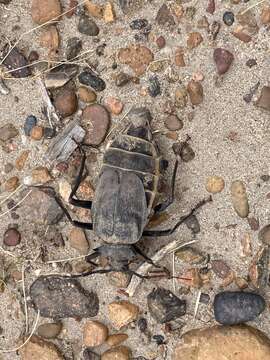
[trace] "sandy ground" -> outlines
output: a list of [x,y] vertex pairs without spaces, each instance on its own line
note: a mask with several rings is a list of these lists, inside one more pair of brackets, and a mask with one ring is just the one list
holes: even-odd
[[[177,178],[176,201],[169,209],[171,224],[200,200],[208,195],[205,189],[206,178],[210,175],[219,175],[224,178],[226,186],[223,192],[214,196],[214,201],[198,213],[201,231],[196,238],[196,247],[209,253],[211,257],[224,259],[239,276],[246,276],[251,259],[241,259],[241,240],[247,232],[251,234],[254,255],[258,247],[257,233],[251,230],[246,220],[240,219],[232,208],[229,188],[233,180],[240,179],[246,184],[250,206],[250,215],[259,219],[261,227],[269,222],[269,183],[261,181],[260,176],[269,173],[269,113],[243,101],[243,97],[259,80],[260,86],[269,85],[270,72],[269,49],[269,31],[263,26],[250,44],[242,43],[230,34],[231,29],[223,24],[215,44],[208,41],[206,31],[200,30],[205,40],[199,47],[189,52],[187,56],[187,66],[178,70],[181,81],[186,85],[194,72],[200,70],[204,75],[204,102],[193,110],[190,105],[178,113],[184,122],[184,128],[179,133],[179,139],[183,139],[187,133],[191,136],[191,145],[196,154],[194,161],[181,164]],[[188,6],[195,4],[197,11],[193,21],[180,23],[177,31],[170,33],[154,24],[153,18],[163,1],[156,0],[143,2],[142,9],[124,17],[116,4],[117,22],[109,26],[99,22],[101,30],[100,43],[106,42],[105,57],[100,58],[98,67],[108,87],[97,100],[101,103],[108,94],[118,97],[123,101],[126,110],[135,105],[147,105],[154,116],[153,125],[154,130],[164,130],[162,105],[166,99],[173,98],[176,84],[169,84],[163,71],[157,75],[162,81],[162,95],[156,99],[140,96],[140,87],[147,84],[149,73],[142,77],[140,86],[132,84],[122,88],[114,87],[111,65],[118,49],[133,42],[134,33],[127,26],[131,19],[146,17],[153,25],[153,33],[165,35],[167,46],[159,52],[151,41],[145,44],[155,52],[155,59],[171,57],[177,45],[185,45],[186,32],[196,29],[197,19],[204,15],[207,1],[189,1]],[[38,82],[28,79],[7,81],[12,92],[7,96],[0,96],[0,126],[11,121],[21,132],[16,141],[18,149],[10,153],[0,152],[0,181],[4,182],[10,175],[18,175],[22,180],[40,161],[40,154],[44,153],[48,142],[34,142],[24,137],[22,126],[27,115],[35,114],[43,125],[48,125],[41,112],[42,102]],[[20,281],[0,295],[1,323],[0,348],[11,348],[17,345],[16,340],[24,328],[24,317],[17,299],[22,299]],[[12,43],[33,26],[30,14],[30,1],[13,0],[9,6],[0,5],[0,40],[1,48],[8,38]],[[23,213],[18,210],[19,220],[13,220],[9,215],[1,216],[0,238],[9,224],[17,223],[22,234],[22,243],[13,253],[19,258],[33,259],[42,243],[45,229],[34,225],[31,220],[31,213]],[[85,320],[79,321],[65,319],[64,331],[56,342],[68,359],[80,359],[81,343],[81,328]],[[180,295],[188,301],[188,314],[181,319],[184,325],[182,331],[214,324],[211,306],[200,305],[197,319],[193,318],[195,302],[199,291],[193,289],[186,295]],[[120,295],[105,277],[97,276],[82,280],[82,284],[89,289],[96,289],[100,298],[101,310],[97,318],[109,325],[106,305]],[[133,351],[134,357],[141,355],[150,359],[159,351],[155,343],[149,341],[141,335],[136,327],[129,327],[127,344]],[[215,84],[216,72],[212,58],[213,48],[222,46],[230,50],[235,56],[234,64],[217,87]],[[77,16],[70,19],[64,18],[58,25],[61,37],[61,47],[59,57],[63,56],[67,38],[77,35],[83,39],[83,50],[92,49],[94,42],[76,31]],[[139,305],[143,313],[146,308],[146,296],[156,284],[173,290],[173,282],[161,280],[144,282],[131,301]],[[13,162],[22,149],[31,149],[30,161],[22,173],[17,174],[15,170],[9,175],[4,174],[4,166],[9,162]],[[170,178],[173,157],[171,149],[172,141],[161,134],[156,137],[163,153],[171,162],[166,177]],[[33,49],[38,49],[39,30],[23,37],[19,45],[26,53]],[[253,325],[270,335],[270,314],[268,309]],[[78,255],[67,244],[64,249],[54,250],[49,255],[52,260]],[[217,1],[217,10],[213,16],[208,14],[209,20],[222,20],[222,13],[231,6],[228,1]],[[193,239],[191,232],[182,226],[168,241],[178,238],[188,241]],[[164,334],[164,328],[158,325],[146,314],[152,334]],[[214,276],[208,293],[213,297],[222,282]],[[37,267],[26,272],[26,289],[35,277]],[[168,337],[168,360],[178,334]],[[0,359],[11,360],[19,359],[18,354],[0,354]],[[58,226],[65,235],[71,227],[63,220]],[[249,58],[256,58],[258,65],[250,69],[245,64]],[[89,168],[90,176],[95,177],[101,161]],[[237,132],[237,142],[227,139],[230,132]],[[164,263],[171,269],[173,260],[169,256]],[[124,36],[118,37],[116,29],[124,28]],[[35,313],[30,309],[30,325],[34,321]],[[194,110],[194,118],[189,122],[187,114]],[[176,262],[176,272],[182,271],[182,264]],[[41,273],[54,270],[47,267],[40,267]],[[264,295],[268,303],[270,299],[269,288]],[[88,238],[93,245],[94,234],[88,233]],[[145,242],[146,248],[153,245],[154,240]],[[180,287],[177,283],[175,293],[179,295]],[[112,122],[116,124],[120,117],[114,117]],[[14,200],[19,201],[23,195],[19,194]],[[235,13],[240,5],[231,7]],[[228,289],[238,289],[233,283]],[[118,69],[128,69],[121,64]],[[1,205],[3,213],[7,207]],[[90,57],[91,61],[95,59],[95,54]],[[259,8],[254,11],[259,14]],[[227,228],[232,224],[236,226]]]

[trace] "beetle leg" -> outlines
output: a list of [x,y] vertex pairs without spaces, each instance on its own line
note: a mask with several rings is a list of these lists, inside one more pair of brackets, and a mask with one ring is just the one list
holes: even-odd
[[190,212],[190,213],[184,216],[182,216],[178,222],[172,228],[163,230],[145,230],[142,235],[145,236],[155,236],[157,237],[170,235],[176,231],[181,224],[182,224],[195,213],[198,209],[206,204],[211,201],[212,201],[212,197],[207,198],[209,199],[205,199],[199,202]]
[[174,202],[175,188],[176,175],[179,164],[179,161],[177,157],[176,159],[172,176],[171,183],[171,192],[168,198],[164,203],[157,205],[154,209],[155,214],[161,213],[162,212],[167,208]]
[[160,269],[164,267],[159,266],[152,261],[152,259],[147,256],[140,248],[135,245],[133,245],[133,247],[136,253],[140,255],[146,262],[150,264],[156,268]]

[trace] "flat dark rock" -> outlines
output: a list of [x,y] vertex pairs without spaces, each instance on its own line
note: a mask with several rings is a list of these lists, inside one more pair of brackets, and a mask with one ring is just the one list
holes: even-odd
[[58,319],[65,318],[86,318],[96,316],[99,310],[99,301],[97,296],[94,292],[90,292],[84,289],[77,280],[56,276],[41,276],[34,281],[30,288],[30,296],[36,310],[39,310],[42,317]]
[[103,79],[102,79],[90,71],[83,71],[78,77],[79,81],[81,84],[89,86],[95,90],[99,92],[104,90],[106,88],[106,84]]
[[148,308],[152,317],[159,323],[165,323],[176,319],[186,314],[186,301],[181,299],[176,296],[170,291],[166,289],[162,288],[157,288],[150,293],[147,298],[148,304]]
[[25,57],[19,50],[16,46],[8,54],[8,46],[4,51],[4,56],[5,60],[4,59],[3,64],[11,71],[10,73],[12,77],[19,78],[23,78],[27,77],[31,75],[31,71],[30,67],[27,67],[28,63]]
[[230,292],[228,291],[217,294],[214,300],[214,312],[216,321],[224,325],[234,325],[254,320],[258,316],[264,311],[266,305],[264,299],[259,295],[254,293],[242,292]]

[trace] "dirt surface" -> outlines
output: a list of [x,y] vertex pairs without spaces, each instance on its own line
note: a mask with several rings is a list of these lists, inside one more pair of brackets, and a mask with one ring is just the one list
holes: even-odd
[[[269,222],[269,182],[265,182],[259,177],[269,174],[269,112],[253,105],[262,87],[269,85],[270,70],[269,63],[269,28],[260,23],[261,5],[254,8],[259,27],[258,33],[252,36],[252,41],[246,44],[231,35],[232,28],[225,25],[222,20],[223,12],[230,8],[235,14],[250,5],[252,1],[233,6],[229,1],[216,1],[216,10],[212,16],[206,12],[207,1],[183,1],[184,9],[192,5],[196,10],[194,18],[189,21],[184,15],[171,30],[159,25],[154,20],[163,0],[144,1],[135,9],[124,15],[114,0],[116,20],[108,25],[101,20],[95,20],[100,28],[99,42],[77,31],[78,16],[64,17],[56,24],[62,41],[56,59],[65,59],[66,42],[71,37],[78,36],[83,42],[83,51],[93,50],[88,57],[90,63],[99,62],[96,69],[106,83],[106,90],[98,94],[97,102],[103,104],[108,95],[120,98],[124,106],[123,114],[112,116],[112,126],[118,124],[125,113],[133,106],[148,106],[153,116],[152,128],[158,131],[155,138],[165,158],[169,160],[169,168],[165,175],[168,183],[172,172],[174,157],[172,150],[173,141],[166,136],[164,104],[169,99],[174,100],[174,92],[180,83],[186,85],[198,70],[205,76],[203,81],[204,99],[200,105],[191,107],[190,101],[184,109],[176,108],[176,112],[183,121],[185,127],[176,133],[179,140],[184,140],[187,134],[191,137],[190,144],[195,153],[195,159],[186,163],[182,162],[177,177],[175,202],[169,209],[169,220],[160,226],[166,228],[191,209],[198,201],[209,196],[205,188],[207,177],[213,175],[221,176],[225,182],[225,190],[213,196],[213,202],[202,208],[197,214],[201,230],[196,236],[183,225],[174,235],[160,241],[156,239],[142,239],[143,247],[150,255],[164,243],[181,238],[183,242],[196,240],[195,247],[209,254],[212,259],[224,259],[237,276],[246,278],[252,257],[243,257],[241,241],[247,233],[251,236],[253,257],[259,248],[258,232],[251,229],[246,219],[241,219],[233,209],[230,194],[230,186],[233,180],[242,180],[246,185],[250,208],[250,217],[259,218],[260,228]],[[167,342],[167,358],[171,359],[171,351],[180,334],[190,329],[208,326],[215,323],[211,304],[214,296],[221,289],[222,281],[212,273],[211,283],[199,290],[210,295],[211,299],[209,306],[201,304],[194,320],[194,310],[199,291],[191,287],[188,292],[176,281],[160,279],[153,281],[144,281],[130,300],[139,305],[142,315],[146,317],[152,335],[163,334]],[[4,215],[7,210],[7,202],[1,203],[0,228],[1,246],[4,232],[11,225],[16,224],[22,236],[21,244],[13,248],[5,248],[11,255],[0,249],[1,256],[20,272],[24,263],[26,292],[37,275],[58,272],[70,272],[72,262],[50,265],[43,262],[40,254],[46,247],[46,261],[80,256],[78,252],[70,247],[67,236],[72,227],[64,218],[56,225],[46,226],[39,223],[27,206],[28,197],[16,211],[18,217],[12,218],[11,213]],[[43,103],[40,86],[36,78],[12,79],[5,81],[11,91],[8,96],[0,95],[0,127],[11,122],[21,133],[14,139],[12,152],[0,151],[1,171],[0,180],[2,184],[12,176],[18,176],[21,184],[35,166],[46,164],[54,175],[59,175],[42,158],[51,140],[35,141],[24,135],[23,126],[26,117],[31,114],[36,116],[40,125],[49,126],[42,112]],[[116,71],[111,66],[117,59],[118,50],[135,43],[134,36],[136,32],[130,29],[129,24],[133,19],[146,18],[152,26],[149,39],[139,42],[152,50],[155,59],[169,59],[162,71],[157,73],[161,86],[162,94],[153,99],[145,90],[151,73],[148,69],[140,78],[140,84],[130,83],[123,87],[116,87],[113,78],[115,73],[122,70],[132,74],[131,68],[119,63]],[[24,332],[25,324],[22,282],[9,279],[4,290],[0,295],[0,347],[4,349],[14,348],[20,344],[19,338]],[[147,312],[146,297],[156,285],[166,287],[187,301],[187,314],[181,318],[182,328],[170,334],[164,332],[164,326],[158,325]],[[1,48],[8,42],[13,43],[34,26],[31,17],[31,1],[13,0],[9,5],[0,4],[0,42]],[[100,312],[96,318],[110,327],[107,305],[118,297],[124,298],[111,283],[109,277],[98,275],[80,280],[85,289],[97,290],[100,301]],[[82,329],[85,319],[80,320],[64,319],[64,329],[55,342],[68,359],[81,359],[82,343]],[[130,336],[126,343],[131,348],[134,357],[143,356],[147,359],[164,359],[164,352],[154,341],[141,334],[136,325],[131,325],[125,332]],[[234,54],[234,61],[228,72],[222,77],[218,77],[213,59],[213,50],[221,46]],[[32,50],[38,50],[41,59],[46,58],[46,51],[39,46],[40,29],[21,37],[18,47],[27,55]],[[221,23],[221,28],[216,40],[211,41],[206,30],[197,28],[197,22],[205,14],[211,24],[215,19]],[[269,287],[260,291],[268,304],[267,309],[253,324],[270,336]],[[21,150],[30,150],[30,156],[22,172],[14,169],[7,175],[4,168],[8,162],[13,165]],[[91,182],[94,187],[106,143],[102,143],[96,162],[88,161],[88,169]],[[204,40],[196,49],[186,50],[187,33],[199,30]],[[57,230],[62,233],[66,246],[57,248],[46,243],[46,234]],[[179,45],[185,48],[186,67],[175,67],[174,62],[174,52]],[[258,81],[260,85],[249,105],[242,99]],[[152,38],[163,34],[166,40],[166,47],[159,50]],[[29,192],[25,186],[10,198],[17,203]],[[92,232],[86,232],[92,250],[101,242]],[[168,81],[168,70],[170,65],[179,76],[179,81],[172,83]],[[184,268],[190,268],[176,259],[175,264],[175,274],[182,274]],[[0,359],[9,360],[21,359],[16,353],[0,354]],[[96,56],[95,47],[106,42],[103,56]],[[29,319],[30,329],[34,322],[36,314],[29,304]],[[172,271],[172,255],[161,262]],[[245,66],[248,59],[256,59],[257,65],[251,68]],[[9,195],[2,185],[1,202]],[[237,285],[233,282],[225,290],[238,290]],[[72,117],[63,120],[57,127],[62,128]],[[65,10],[69,2],[61,0]],[[56,176],[55,186],[62,176]],[[88,155],[97,153],[88,149]],[[171,4],[180,2],[167,1]]]

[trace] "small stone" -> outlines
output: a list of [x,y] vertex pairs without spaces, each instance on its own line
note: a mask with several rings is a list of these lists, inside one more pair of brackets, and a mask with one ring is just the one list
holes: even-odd
[[118,330],[132,322],[137,319],[139,313],[139,309],[138,306],[127,301],[121,300],[123,301],[114,302],[108,305],[109,314],[109,318],[112,323],[113,327]]
[[185,16],[187,20],[191,21],[193,20],[197,10],[196,7],[192,6],[188,6],[185,10]]
[[269,282],[270,260],[270,247],[264,245],[259,249],[254,258],[252,261],[251,265],[249,268],[249,273],[248,273],[250,281],[253,286],[258,289],[263,289],[267,286]]
[[67,60],[71,60],[75,58],[80,52],[82,48],[82,40],[77,37],[73,37],[67,40],[66,56]]
[[209,24],[208,20],[206,16],[203,16],[203,17],[199,19],[197,23],[197,27],[200,29],[204,29],[209,30]]
[[209,192],[214,194],[217,193],[221,192],[224,188],[225,187],[225,183],[222,177],[218,176],[211,176],[207,178],[206,189]]
[[261,91],[261,93],[259,98],[257,102],[256,101],[256,106],[266,110],[270,111],[270,87],[266,86],[264,86]]
[[214,301],[214,312],[216,321],[224,325],[235,325],[254,320],[264,311],[266,305],[264,299],[259,295],[254,293],[242,292],[229,292],[225,291],[216,295]]
[[148,26],[148,20],[144,19],[137,19],[133,20],[130,24],[130,28],[133,30],[140,30],[147,26]]
[[243,290],[247,288],[248,288],[248,283],[245,279],[240,277],[237,277],[234,279],[235,283],[239,289]]
[[40,310],[40,316],[48,318],[54,318],[58,319],[71,317],[76,318],[92,317],[97,315],[99,308],[99,301],[97,295],[93,292],[85,290],[76,279],[65,278],[54,275],[51,276],[42,276],[37,278],[32,284],[30,288],[30,296],[36,310]]
[[118,73],[115,79],[115,82],[116,86],[121,87],[122,87],[128,83],[130,82],[131,78],[131,76],[125,73],[121,72],[119,73]]
[[39,55],[37,51],[33,50],[31,51],[30,52],[28,56],[28,62],[31,63],[37,61],[39,59]]
[[44,132],[44,130],[42,126],[39,126],[37,125],[33,127],[31,131],[30,136],[33,140],[37,140],[37,141],[42,139]]
[[9,163],[8,163],[6,164],[5,164],[4,168],[4,172],[5,174],[9,174],[14,168],[13,164]]
[[193,32],[188,34],[187,45],[189,49],[193,49],[197,47],[202,43],[203,39],[202,35],[198,32]]
[[39,40],[41,47],[46,48],[53,52],[54,51],[55,51],[59,48],[60,40],[58,31],[56,27],[52,25],[45,29],[41,34]]
[[94,347],[102,345],[107,339],[108,337],[108,327],[103,324],[97,321],[87,321],[84,326],[83,333],[83,342],[85,346],[90,347]]
[[210,26],[209,29],[209,40],[213,42],[216,40],[217,36],[219,33],[221,27],[221,23],[217,21],[213,21]]
[[177,67],[184,67],[186,66],[184,58],[184,53],[182,48],[177,48],[179,49],[176,49],[175,53],[174,62]]
[[269,245],[270,247],[270,226],[269,224],[265,226],[259,231],[258,237],[260,242],[261,241],[263,245]]
[[33,0],[31,10],[32,20],[36,23],[41,25],[60,16],[61,14],[61,5],[59,1],[57,0]]
[[202,103],[203,99],[203,88],[200,82],[196,82],[192,80],[188,83],[187,89],[188,95],[189,93],[190,100],[193,105],[198,105]]
[[28,66],[28,63],[26,58],[20,50],[16,47],[9,49],[9,46],[5,46],[2,52],[2,56],[3,58],[2,62],[10,71],[10,75],[15,78],[25,78],[31,75],[31,67]]
[[230,274],[232,270],[231,269],[225,262],[226,261],[220,260],[212,260],[211,263],[212,269],[217,276],[222,279],[226,279]]
[[249,233],[246,233],[241,240],[242,252],[243,257],[251,256],[252,254],[251,237]]
[[249,59],[248,61],[247,59],[246,66],[248,66],[249,68],[253,68],[252,67],[257,65],[257,63],[256,59]]
[[19,231],[15,228],[9,228],[9,229],[5,231],[3,239],[3,243],[7,246],[16,246],[20,244],[21,240],[21,235]]
[[102,79],[96,75],[91,71],[86,70],[88,71],[83,71],[79,76],[78,78],[80,83],[84,85],[89,86],[95,90],[95,91],[100,92],[106,89],[106,84],[103,79]]
[[209,0],[206,10],[206,11],[212,15],[214,14],[216,8],[215,4],[215,0]]
[[14,176],[10,178],[4,183],[4,187],[5,191],[9,192],[13,192],[18,187],[20,182],[19,183],[19,178],[16,176]]
[[268,182],[270,179],[270,175],[266,174],[264,174],[260,176],[260,179],[265,182]]
[[67,117],[73,114],[77,111],[78,103],[77,97],[75,91],[71,89],[66,89],[62,91],[61,91],[56,97],[54,101],[54,105],[56,109],[62,117]]
[[15,165],[16,169],[19,171],[23,170],[24,167],[27,160],[29,156],[30,152],[29,150],[24,150],[24,152],[23,150],[17,159],[16,158]]
[[119,346],[108,350],[102,354],[101,359],[102,360],[130,360],[131,358],[131,351],[128,347],[124,346]]
[[1,127],[0,128],[0,142],[4,142],[4,143],[13,138],[16,137],[19,133],[18,131],[13,124],[7,124]]
[[251,230],[256,231],[259,229],[259,220],[257,218],[253,217],[250,217],[246,220],[248,220],[248,223],[251,229]]
[[204,76],[203,73],[202,73],[198,71],[196,73],[195,71],[192,75],[192,80],[196,82],[200,82],[204,80]]
[[260,18],[262,23],[262,24],[267,25],[270,23],[270,6],[264,6],[261,12]]
[[249,212],[249,208],[248,199],[245,186],[243,182],[238,180],[234,181],[231,185],[231,193],[232,203],[235,210],[238,215],[242,218],[244,218],[248,216]]
[[86,103],[94,103],[96,101],[97,97],[96,93],[92,90],[85,87],[80,87],[78,90],[78,95],[80,100]]
[[252,37],[248,34],[244,32],[242,26],[238,26],[240,27],[236,27],[234,31],[232,32],[233,36],[234,36],[241,41],[246,42],[244,43],[249,43],[252,39]]
[[93,265],[85,261],[80,261],[75,264],[74,263],[73,269],[75,273],[79,273],[80,274],[86,272],[87,272],[93,269]]
[[70,246],[75,249],[78,250],[81,255],[85,255],[88,253],[89,249],[89,244],[85,234],[83,230],[79,228],[73,227],[69,234],[69,238]]
[[191,247],[184,247],[184,248],[177,250],[175,253],[176,258],[177,258],[185,263],[186,263],[190,265],[197,265],[202,263],[205,262],[206,258],[200,251]]
[[56,132],[55,128],[49,127],[45,127],[44,130],[44,138],[47,139],[51,139],[56,136]]
[[33,335],[30,340],[26,343],[26,345],[21,348],[19,352],[22,360],[64,360],[64,358],[61,354],[58,348],[53,343],[43,340],[37,336]]
[[105,23],[109,23],[114,22],[116,17],[115,18],[115,13],[113,5],[113,3],[109,1],[105,4],[104,9],[103,17],[105,22]]
[[156,40],[156,43],[159,49],[161,49],[165,47],[166,45],[166,41],[164,37],[163,36],[159,36]]
[[49,172],[47,168],[45,167],[40,166],[32,170],[31,178],[32,182],[32,186],[34,184],[44,184],[53,180],[53,179]]
[[157,76],[152,76],[149,78],[149,82],[148,91],[150,96],[152,97],[156,97],[161,94],[161,88],[159,80]]
[[255,14],[251,9],[247,11],[242,11],[240,10],[236,17],[237,17],[237,19],[240,24],[241,25],[247,29],[249,33],[253,35],[257,33],[259,29],[257,23]]
[[122,112],[124,104],[120,100],[114,97],[110,96],[111,97],[106,98],[105,103],[105,105],[111,113],[115,115],[119,115]]
[[110,282],[115,286],[119,288],[126,288],[128,285],[130,281],[130,274],[115,271],[110,274]]
[[63,326],[61,322],[55,322],[53,323],[45,323],[41,325],[37,328],[37,334],[41,337],[47,339],[53,339],[57,338],[60,333],[61,333]]
[[198,220],[196,216],[194,215],[190,215],[185,221],[185,223],[188,229],[190,229],[194,235],[198,234],[200,231],[200,225]]
[[202,287],[203,283],[202,279],[200,275],[200,272],[198,268],[191,268],[193,269],[189,269],[183,273],[179,278],[178,276],[178,282],[182,285],[188,287],[196,288],[198,289]]
[[80,20],[79,18],[78,31],[81,33],[85,35],[92,36],[97,36],[99,33],[99,28],[95,22],[95,21],[91,19],[86,15],[81,15]]
[[92,351],[91,349],[87,348],[83,351],[83,359],[86,360],[101,360],[101,356]]
[[117,346],[119,345],[128,339],[128,335],[126,334],[112,334],[107,338],[106,343],[111,347]]
[[144,46],[140,45],[132,45],[128,47],[120,49],[118,53],[118,58],[121,64],[126,64],[131,67],[137,77],[143,74],[146,70],[149,64],[153,61],[154,57],[154,56],[150,49]]
[[183,128],[183,124],[182,120],[177,117],[179,116],[173,115],[169,115],[165,120],[165,122],[164,123],[167,129],[173,131],[179,130]]
[[24,125],[24,131],[26,136],[30,136],[31,132],[33,128],[33,127],[37,125],[37,118],[35,116],[31,115],[29,115],[26,119]]
[[164,3],[160,8],[158,11],[156,18],[156,21],[159,25],[164,26],[174,26],[175,24],[175,22],[172,14],[168,6]]
[[137,323],[138,327],[138,328],[142,333],[146,333],[148,327],[147,320],[144,318],[140,318]]
[[209,294],[203,293],[201,293],[200,297],[200,301],[199,299],[200,303],[201,303],[205,305],[208,305],[210,301],[210,297]]
[[88,131],[85,138],[86,143],[93,145],[100,145],[104,139],[107,133],[109,127],[110,121],[109,113],[107,111],[104,107],[98,104],[94,104],[96,105],[91,105],[86,107],[83,111],[82,118],[82,123],[83,127]]
[[180,108],[184,108],[187,104],[187,91],[185,87],[178,87],[175,92],[175,105]]
[[232,53],[225,49],[219,48],[218,48],[214,50],[213,58],[216,65],[218,74],[221,75],[226,73],[229,69],[234,59],[234,57]]
[[223,15],[223,22],[228,26],[229,26],[233,25],[234,21],[234,16],[233,12],[229,11],[226,11]]
[[103,6],[96,4],[92,1],[91,0],[87,0],[85,3],[85,6],[90,15],[96,18],[101,19],[103,18]]
[[194,159],[195,157],[195,153],[191,147],[187,142],[186,142],[181,145],[180,157],[184,162],[188,162]]
[[148,308],[151,315],[158,323],[165,323],[176,319],[186,314],[186,301],[180,299],[176,296],[170,291],[166,289],[162,288],[155,289],[147,296]]

